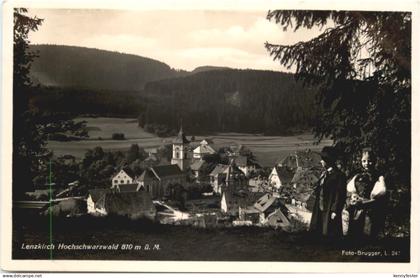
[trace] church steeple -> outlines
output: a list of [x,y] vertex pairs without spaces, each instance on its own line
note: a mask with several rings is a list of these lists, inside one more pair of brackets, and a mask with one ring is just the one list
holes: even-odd
[[188,144],[189,142],[186,137],[184,131],[183,133],[183,128],[181,124],[181,126],[177,136],[173,141],[174,144]]
[[188,158],[187,160],[188,146],[189,142],[186,137],[181,124],[181,126],[178,135],[174,138],[173,143],[173,153],[172,157],[171,164],[177,164],[182,171],[186,169],[188,166]]

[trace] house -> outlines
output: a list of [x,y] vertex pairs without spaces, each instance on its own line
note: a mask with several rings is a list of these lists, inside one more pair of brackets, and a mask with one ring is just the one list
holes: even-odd
[[238,216],[242,212],[244,208],[248,208],[253,207],[253,204],[265,193],[257,192],[251,192],[240,190],[235,192],[231,192],[227,191],[222,193],[221,206],[221,212],[234,216]]
[[235,159],[235,163],[240,170],[247,176],[249,176],[251,173],[256,171],[257,169],[257,164],[253,163],[250,162],[247,156],[244,156],[240,155],[233,158]]
[[118,172],[111,178],[112,182],[112,186],[110,187],[114,187],[121,184],[131,184],[133,183],[135,178],[136,178],[135,175],[131,169],[127,167],[125,167]]
[[278,166],[274,166],[269,176],[268,181],[269,184],[272,188],[277,190],[281,188],[281,187],[290,183],[294,175],[293,172],[288,169],[289,168]]
[[196,160],[196,161],[192,163],[190,167],[192,174],[195,179],[200,180],[205,174],[203,171],[205,170],[207,163],[203,160]]
[[211,172],[209,176],[210,176],[210,183],[215,193],[221,193],[221,186],[224,181],[223,178],[222,174],[228,167],[228,165],[221,164],[217,164],[213,170]]
[[204,156],[207,155],[215,154],[217,152],[211,147],[209,142],[212,142],[209,140],[202,140],[199,145],[193,151],[193,159],[203,159]]
[[105,196],[107,193],[111,193],[111,189],[91,189],[93,190],[89,190],[87,200],[87,211],[89,214],[100,215],[107,215],[107,212],[105,206]]
[[185,174],[181,171],[178,165],[159,165],[161,166],[156,166],[146,169],[142,174],[137,180],[139,186],[144,188],[145,191],[150,193],[153,199],[160,199],[165,196],[169,195],[169,190],[168,186],[171,184],[185,184],[186,180]]
[[223,172],[218,175],[218,179],[223,182],[219,183],[220,187],[220,191],[222,195],[221,204],[221,208],[222,212],[233,215],[238,215],[239,207],[244,206],[244,202],[246,203],[248,199],[249,195],[248,188],[248,180],[244,174],[235,164],[233,159],[230,164]]
[[316,183],[318,182],[320,174],[321,174],[319,170],[315,169],[298,169],[293,177],[291,183],[293,186],[294,196],[294,200],[300,202],[303,207],[308,207],[308,203],[313,192],[313,189]]
[[127,192],[117,193],[107,189],[95,189],[89,191],[87,202],[87,210],[89,214],[104,216],[109,215],[127,216],[133,219],[145,218],[154,220],[156,215],[156,209],[149,193],[143,191],[135,192]]
[[290,221],[287,216],[288,214],[288,209],[281,201],[278,197],[272,194],[265,194],[254,204],[254,208],[259,211],[259,224],[274,227],[278,227],[285,228],[290,225]]

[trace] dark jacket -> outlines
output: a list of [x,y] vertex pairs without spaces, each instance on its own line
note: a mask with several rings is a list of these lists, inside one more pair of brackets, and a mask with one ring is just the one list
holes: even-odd
[[[315,196],[315,202],[312,211],[312,215],[310,225],[310,231],[327,236],[337,237],[343,235],[342,222],[342,212],[346,199],[346,179],[345,174],[333,167],[331,171],[327,171],[324,179],[322,175],[318,182],[314,192]],[[331,219],[331,215],[334,211],[336,215],[335,219]]]

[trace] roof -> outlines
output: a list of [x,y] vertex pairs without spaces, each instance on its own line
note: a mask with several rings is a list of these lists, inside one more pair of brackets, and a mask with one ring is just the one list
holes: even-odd
[[153,172],[149,169],[144,170],[143,172],[138,179],[139,181],[143,181],[144,183],[144,181],[153,180],[157,180],[157,178]]
[[311,169],[297,169],[296,172],[291,181],[292,183],[309,184],[313,185],[314,184],[318,181],[320,174],[318,171]]
[[109,214],[126,215],[133,217],[140,216],[145,213],[155,213],[156,210],[153,204],[152,199],[149,193],[144,191],[139,191],[137,192],[109,193],[105,194],[105,209]]
[[127,175],[133,179],[135,178],[135,173],[128,167],[126,166],[122,168],[115,173],[112,178],[113,178],[117,175],[122,171],[124,171]]
[[204,153],[213,154],[217,152],[209,145],[200,145],[198,146],[194,149],[194,153],[198,153],[202,154]]
[[260,197],[266,193],[258,192],[249,192],[241,191],[239,192],[234,192],[231,194],[225,194],[225,198],[227,198],[230,202],[233,198],[241,207],[245,208],[249,208],[248,209],[255,204],[255,203]]
[[88,191],[88,193],[91,197],[93,201],[94,202],[96,203],[97,202],[106,195],[106,194],[111,192],[112,191],[108,188],[105,188],[101,189],[92,189]]
[[173,143],[180,144],[186,144],[190,142],[187,140],[182,128],[182,125],[180,129],[180,130],[177,136],[173,141]]
[[138,187],[138,184],[137,183],[133,183],[131,184],[119,184],[115,185],[119,188],[119,192],[136,192]]
[[263,212],[269,208],[278,198],[277,198],[270,194],[266,194],[260,198],[254,205],[256,208],[262,212]]
[[203,165],[204,165],[205,161],[201,160],[198,160],[196,161],[190,166],[191,170],[196,171],[200,170]]
[[165,165],[155,166],[150,168],[156,176],[158,178],[160,178],[170,176],[178,176],[183,175],[183,173],[179,167],[179,166],[175,164],[173,165]]
[[201,142],[200,140],[200,144],[208,144],[206,145],[210,144],[213,144],[214,143],[212,139],[207,138],[203,139]]
[[283,185],[291,183],[292,180],[294,176],[294,173],[286,167],[275,166],[275,168],[280,179]]
[[216,166],[210,174],[210,176],[216,176],[221,173],[225,171],[229,166],[227,165],[221,164],[217,164]]
[[297,155],[299,166],[303,168],[320,167],[321,155],[317,152],[311,151],[309,148],[308,150],[300,151],[297,152]]
[[293,194],[295,198],[296,199],[300,201],[307,202],[311,195],[315,184],[319,179],[320,174],[317,170],[309,169],[298,169],[292,181],[296,186],[294,194]]

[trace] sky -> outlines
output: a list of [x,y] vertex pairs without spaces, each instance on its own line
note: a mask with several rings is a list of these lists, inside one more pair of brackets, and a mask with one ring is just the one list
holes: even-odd
[[176,69],[191,70],[197,67],[206,65],[231,67],[232,68],[289,71],[278,63],[272,60],[264,46],[265,42],[280,44],[291,44],[300,41],[305,41],[319,34],[320,30],[308,30],[304,29],[297,32],[288,31],[284,32],[280,26],[267,20],[265,11],[178,10],[130,11],[119,10],[55,9],[30,9],[30,15],[45,19],[38,31],[31,33],[29,38],[32,44],[51,44],[80,46],[133,54],[158,60]]

